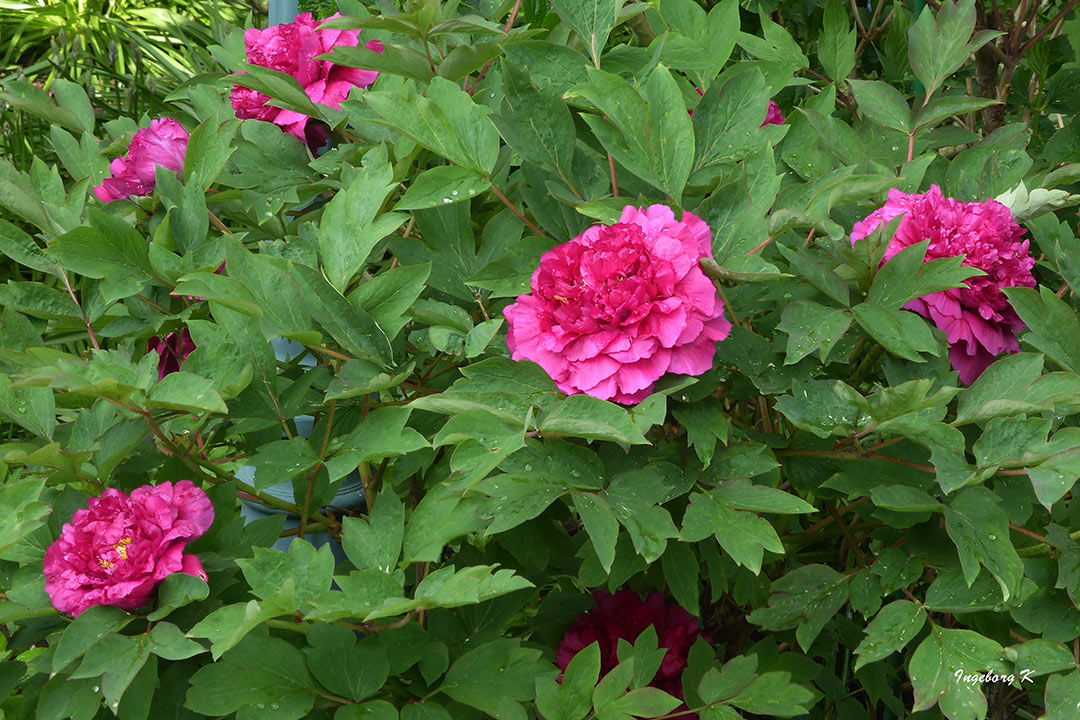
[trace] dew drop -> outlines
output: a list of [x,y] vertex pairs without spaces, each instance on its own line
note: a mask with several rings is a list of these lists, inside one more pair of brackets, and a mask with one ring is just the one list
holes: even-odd
[[452,191],[451,195],[453,196],[457,196],[459,193],[459,192],[455,190],[456,191]]
[[528,472],[532,470],[532,468],[531,464],[526,464],[524,467],[525,471]]
[[99,692],[100,688],[99,686],[94,686],[93,688],[93,692]]
[[451,198],[443,198],[443,203],[448,204],[452,202]]
[[271,703],[270,708],[270,709],[275,710],[276,710],[279,708],[279,704],[277,703]]

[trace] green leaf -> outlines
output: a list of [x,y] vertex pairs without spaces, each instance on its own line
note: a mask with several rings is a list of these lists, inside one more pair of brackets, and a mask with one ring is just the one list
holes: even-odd
[[520,640],[500,639],[485,644],[464,654],[452,664],[438,690],[459,702],[481,710],[497,720],[525,720],[526,714],[520,703],[532,700],[534,696],[534,676],[542,666],[539,662],[540,651],[518,647]]
[[274,485],[289,481],[310,470],[320,461],[310,443],[303,438],[296,437],[290,440],[276,441],[260,446],[251,460],[256,469],[253,484],[257,491],[262,491]]
[[439,166],[424,171],[413,180],[408,189],[395,206],[397,210],[423,209],[471,199],[491,186],[490,180],[473,170],[455,166]]
[[80,614],[62,633],[52,658],[52,671],[58,672],[83,655],[102,640],[105,636],[118,632],[131,622],[134,618],[119,608],[108,606],[93,606]]
[[187,634],[190,638],[205,638],[211,641],[211,657],[216,661],[226,652],[244,640],[252,630],[270,619],[296,612],[299,604],[295,597],[295,591],[291,580],[287,580],[279,591],[262,602],[256,600],[224,606],[209,614],[196,624]]
[[71,112],[79,121],[84,132],[93,133],[95,126],[95,112],[85,90],[79,84],[58,77],[52,84],[52,91],[59,107]]
[[1074,716],[1077,708],[1080,704],[1080,671],[1074,671],[1067,674],[1056,674],[1047,679],[1044,703],[1046,712],[1039,720],[1071,720]]
[[819,356],[823,361],[846,332],[853,322],[852,316],[844,310],[824,306],[809,300],[798,300],[785,306],[778,328],[789,334],[784,365],[795,364],[811,353],[820,350]]
[[0,413],[9,420],[41,438],[48,440],[52,439],[56,423],[55,400],[52,389],[37,387],[13,387],[9,378],[0,376]]
[[614,28],[621,3],[619,0],[552,0],[552,5],[559,17],[567,26],[581,37],[595,66],[600,68],[600,58],[610,32]]
[[855,666],[856,671],[868,663],[883,659],[903,648],[919,633],[927,619],[926,611],[920,606],[908,600],[897,600],[882,608],[865,629],[866,636],[855,650],[858,657]]
[[732,423],[724,411],[722,403],[717,398],[707,397],[690,404],[680,405],[673,409],[672,413],[686,431],[688,442],[693,446],[698,457],[704,467],[708,469],[714,455],[717,441],[727,444]]
[[148,648],[154,654],[166,660],[182,660],[207,651],[200,643],[185,637],[178,627],[168,622],[159,622],[154,624],[149,636]]
[[769,717],[792,717],[807,714],[817,698],[813,691],[801,684],[793,682],[792,673],[785,671],[770,671],[759,675],[738,695],[730,701],[730,704],[748,712]]
[[761,142],[759,129],[767,114],[769,98],[764,76],[756,67],[751,69],[726,73],[721,82],[715,83],[708,88],[694,109],[693,126],[695,137],[693,171],[727,161],[740,159]]
[[574,505],[588,534],[598,558],[605,572],[610,572],[615,556],[615,550],[619,529],[618,522],[608,502],[601,496],[591,493],[574,492],[572,496]]
[[241,558],[236,560],[253,594],[262,599],[268,598],[277,593],[286,581],[291,581],[295,591],[295,598],[301,602],[312,602],[330,589],[335,563],[330,546],[325,544],[317,550],[306,540],[298,538],[290,542],[288,554],[272,548],[253,547],[254,558],[249,559]]
[[1000,415],[1011,415],[1027,412],[1039,412],[1042,408],[1031,395],[1032,384],[1041,376],[1043,367],[1043,356],[1034,354],[1020,353],[1008,355],[996,361],[969,387],[959,396],[957,408],[957,424],[982,422]]
[[584,720],[592,707],[592,694],[598,680],[601,664],[599,646],[597,641],[577,652],[567,666],[560,685],[551,676],[536,676],[536,707],[546,720]]
[[[963,682],[963,674],[979,674],[992,670],[1003,670],[1002,649],[996,642],[973,631],[964,629],[949,629],[931,625],[931,632],[920,644],[911,657],[908,671],[914,692],[914,712],[926,710],[937,704],[948,718],[974,718],[985,717],[987,704],[979,682]],[[961,679],[955,676],[960,671]]]
[[914,127],[916,132],[930,128],[951,117],[976,112],[992,105],[1000,104],[998,100],[978,97],[960,96],[945,96],[933,98],[925,107],[920,109],[915,118]]
[[261,93],[270,97],[273,102],[269,104],[313,118],[321,117],[318,109],[294,77],[282,72],[253,64],[246,64],[243,72],[229,76],[234,83]]
[[647,444],[648,442],[624,408],[612,403],[582,394],[567,397],[542,417],[537,429],[542,433],[550,432],[588,439],[610,440],[624,447],[635,444]]
[[963,265],[963,258],[957,257],[924,262],[924,257],[929,241],[925,241],[906,248],[894,256],[882,266],[875,277],[867,296],[867,301],[888,309],[897,309],[916,298],[946,289],[966,287],[966,279],[984,274],[978,269]]
[[86,653],[81,664],[70,676],[75,679],[100,677],[102,693],[107,704],[111,706],[116,706],[139,671],[151,656],[147,649],[147,645],[138,638],[116,634],[109,634],[93,645]]
[[781,244],[777,246],[780,251],[808,282],[844,307],[848,306],[850,302],[849,290],[846,282],[815,255],[804,250],[796,249]]
[[914,313],[897,310],[890,310],[868,302],[853,306],[852,311],[859,324],[868,335],[879,343],[893,355],[915,362],[926,362],[919,352],[928,352],[935,355],[939,353],[938,345],[926,321]]
[[401,550],[404,531],[404,511],[402,503],[391,487],[385,485],[369,509],[367,519],[348,517],[342,519],[342,546],[353,565],[360,569],[373,569],[390,574],[396,569]]
[[1001,500],[989,490],[981,487],[963,489],[945,508],[946,531],[957,547],[965,579],[970,587],[980,572],[980,565],[984,566],[997,580],[1005,602],[1017,595],[1024,572],[1022,563],[1009,537],[1009,516],[999,504]]
[[351,178],[343,181],[343,187],[324,208],[319,228],[319,247],[327,279],[338,292],[343,292],[366,262],[369,255],[380,240],[404,222],[406,216],[389,214],[380,216],[380,210],[385,199],[397,185],[393,178],[393,171],[382,148],[377,148],[364,155],[362,167],[351,174]]
[[725,482],[713,489],[712,494],[717,500],[737,510],[783,514],[800,514],[816,512],[814,506],[795,496],[780,490],[762,485],[756,485],[746,479],[734,479]]
[[452,540],[482,529],[486,523],[478,514],[479,499],[461,497],[460,492],[441,485],[426,494],[414,511],[407,524],[403,545],[403,559],[407,562],[432,562],[438,560],[445,545]]
[[838,381],[813,380],[806,382],[797,379],[793,381],[791,395],[780,396],[775,403],[775,408],[786,416],[795,426],[824,438],[831,436],[847,436],[857,427],[864,416],[855,406],[843,399],[836,389]]
[[1030,329],[1023,337],[1024,341],[1043,352],[1065,369],[1075,373],[1080,372],[1080,323],[1074,310],[1047,287],[1043,286],[1037,291],[1030,288],[1019,287],[1003,288],[1005,293],[1016,312]]
[[0,557],[13,548],[25,538],[45,524],[47,516],[53,511],[49,503],[39,500],[45,483],[45,478],[39,476],[23,480],[12,481],[9,477],[0,487],[0,512],[5,517],[12,518],[0,530]]
[[425,95],[405,97],[391,92],[369,92],[364,95],[365,103],[381,116],[384,122],[408,135],[417,142],[450,161],[486,177],[492,172],[498,155],[499,139],[498,133],[487,117],[488,109],[475,103],[470,96],[449,80],[437,77],[430,82]]
[[184,707],[203,715],[221,716],[246,708],[252,709],[239,717],[273,720],[297,720],[308,715],[317,697],[313,691],[317,686],[307,669],[303,653],[285,640],[252,634],[226,655],[223,660],[203,667],[191,677]]
[[747,619],[767,630],[781,630],[796,627],[796,640],[806,653],[820,632],[848,600],[851,576],[840,574],[828,566],[814,564],[803,566],[788,573],[772,584],[768,607],[755,609]]
[[936,16],[930,12],[921,13],[908,30],[908,56],[913,71],[929,95],[939,89],[943,81],[962,66],[971,54],[984,44],[1002,33],[983,30],[971,39],[975,24],[976,16],[973,0],[960,0],[955,3],[945,0]]
[[316,679],[332,693],[356,701],[361,701],[371,696],[383,686],[389,676],[390,666],[386,651],[378,642],[368,638],[358,643],[355,631],[339,626],[315,622],[308,631],[307,638],[311,646],[304,649],[308,667]]
[[[370,280],[361,283],[349,297],[350,301],[359,304],[385,332],[388,338],[393,339],[409,320],[407,313],[422,291],[431,272],[431,262],[421,265],[401,266],[380,273]],[[338,378],[342,377],[339,371]]]
[[756,575],[760,572],[765,550],[784,555],[784,548],[771,524],[753,513],[733,509],[711,495],[699,492],[690,495],[690,503],[684,515],[681,539],[686,542],[697,542],[713,535],[735,562],[746,567]]
[[880,81],[870,81],[850,79],[849,83],[861,112],[872,121],[884,127],[906,133],[911,132],[911,112],[906,101],[901,93],[890,84]]
[[818,56],[827,75],[836,82],[840,82],[848,76],[855,64],[856,31],[851,25],[846,5],[840,0],[830,0],[826,4],[822,28],[818,38]]
[[694,616],[700,615],[699,595],[700,591],[699,580],[700,563],[692,548],[687,543],[669,543],[661,559],[661,565],[668,588],[678,603]]
[[588,69],[589,83],[577,86],[566,96],[586,99],[607,115],[606,119],[591,113],[582,114],[582,118],[613,157],[638,177],[664,192],[678,205],[690,171],[689,160],[693,156],[694,142],[689,116],[678,108],[686,106],[674,80],[666,68],[658,65],[645,85],[645,99],[621,77],[596,69]]
[[569,185],[574,175],[572,165],[576,139],[574,124],[570,111],[560,94],[550,83],[543,82],[535,89],[528,75],[512,63],[503,62],[503,94],[502,114],[489,116],[506,143],[525,158],[557,174]]
[[1017,460],[1045,445],[1051,426],[1051,421],[1038,418],[1033,418],[1011,417],[1013,418],[994,418],[987,423],[981,435],[972,448],[978,466],[983,467],[997,466],[1010,460]]
[[144,404],[147,410],[159,409],[180,410],[190,412],[227,413],[228,409],[220,395],[214,388],[214,381],[183,371],[178,371],[169,374],[153,386]]
[[[0,158],[0,207],[4,207],[21,218],[45,231],[51,231],[52,227],[41,201],[37,196],[28,192],[29,188],[33,187],[26,175],[20,172],[5,158]],[[10,97],[5,94],[2,97],[10,102]]]
[[227,162],[237,149],[231,143],[242,122],[236,119],[231,119],[219,124],[216,117],[210,117],[192,131],[188,142],[183,169],[183,179],[186,187],[191,186],[201,194],[217,180]]
[[292,276],[300,287],[307,291],[304,298],[306,307],[312,318],[321,325],[342,347],[345,351],[356,357],[366,357],[387,364],[392,356],[387,335],[364,310],[344,298],[317,269],[293,262],[289,267]]
[[152,622],[165,618],[174,610],[194,602],[199,602],[206,599],[209,593],[209,585],[199,578],[183,573],[174,573],[167,576],[158,587],[158,607],[146,617]]

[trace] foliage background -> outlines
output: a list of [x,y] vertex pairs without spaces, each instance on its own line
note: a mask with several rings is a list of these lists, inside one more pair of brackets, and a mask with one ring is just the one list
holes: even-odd
[[[1080,343],[1077,214],[1067,205],[1080,177],[1075,2],[912,6],[839,3],[554,1],[373,3],[339,0],[344,25],[384,41],[383,55],[338,50],[334,61],[380,70],[378,83],[336,112],[311,106],[297,85],[267,70],[244,81],[332,126],[337,146],[319,158],[270,125],[233,119],[226,93],[243,61],[244,7],[209,3],[153,14],[120,2],[94,9],[61,2],[33,14],[5,0],[0,25],[8,46],[0,188],[0,250],[9,258],[0,290],[0,411],[11,431],[2,451],[0,555],[1,711],[12,718],[307,717],[390,720],[673,717],[672,700],[644,689],[656,668],[655,640],[644,635],[603,682],[590,655],[558,685],[553,651],[594,588],[659,590],[700,618],[714,643],[696,646],[683,682],[688,704],[703,717],[930,718],[1071,718],[1080,699],[1080,520],[1071,490],[1080,470]],[[507,360],[501,309],[524,290],[541,253],[631,204],[656,202],[696,212],[712,227],[715,275],[736,326],[705,377],[669,379],[651,399],[631,408],[559,393],[538,367]],[[878,269],[882,237],[851,247],[846,233],[895,187],[914,193],[934,183],[962,201],[1004,196],[1029,231],[1041,289],[1008,293],[1027,326],[1021,354],[1000,360],[972,388],[958,388],[942,335],[900,308],[908,298],[963,281],[955,263],[920,265],[917,253]],[[72,622],[55,614],[42,590],[41,556],[75,509],[102,489],[188,478],[214,499],[217,522],[197,546],[211,583],[173,575],[149,615],[99,608]],[[193,131],[182,178],[161,172],[152,198],[102,207],[87,195],[146,114],[169,114]],[[147,339],[187,327],[199,347],[181,371],[158,383]],[[351,472],[359,473],[371,507],[349,512],[328,505]],[[280,538],[324,532],[342,544],[344,562],[300,539],[285,553],[267,547]],[[300,516],[300,527],[286,532],[283,513],[244,525],[239,498]],[[281,337],[305,344],[317,365],[276,360],[269,341]],[[966,683],[955,671],[1031,675],[1029,682]],[[770,96],[780,102],[789,122],[759,129]],[[294,416],[315,416],[311,438],[298,437]],[[77,19],[78,32],[52,37],[58,18]],[[265,493],[281,481],[293,484],[292,502]]]

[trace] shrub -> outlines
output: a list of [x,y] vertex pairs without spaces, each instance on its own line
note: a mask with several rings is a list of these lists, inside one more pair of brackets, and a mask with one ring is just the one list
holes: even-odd
[[[260,33],[240,27],[210,51],[222,70],[190,78],[170,93],[168,114],[189,136],[178,168],[180,134],[132,136],[152,118],[99,122],[85,93],[62,80],[30,110],[57,121],[47,137],[60,165],[36,158],[25,173],[0,163],[0,249],[14,264],[0,292],[0,413],[19,433],[0,452],[2,680],[5,718],[260,717],[401,720],[812,717],[1072,718],[1080,688],[1079,525],[1072,490],[1080,471],[1080,325],[1076,312],[1076,118],[1035,103],[1029,125],[965,90],[974,65],[978,87],[1049,90],[1068,67],[1048,38],[1066,17],[1031,8],[1035,34],[975,32],[984,9],[963,1],[910,17],[906,8],[796,8],[664,0],[654,7],[603,0],[471,4],[420,2],[400,12],[340,0],[341,17]],[[51,546],[70,554],[69,583],[83,567],[107,600],[69,617],[51,606],[42,565]],[[91,195],[114,171],[155,166],[131,195],[103,204]],[[164,498],[178,488],[210,498],[210,516]],[[152,560],[143,573],[113,572],[134,557]],[[237,119],[236,96],[268,116]],[[1008,58],[987,77],[984,48]],[[281,45],[245,51],[244,34]],[[350,84],[339,97],[326,91],[331,78]],[[774,102],[786,121],[765,123]]]

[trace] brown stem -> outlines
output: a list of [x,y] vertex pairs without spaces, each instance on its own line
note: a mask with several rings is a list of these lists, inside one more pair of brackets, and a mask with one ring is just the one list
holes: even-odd
[[215,214],[211,211],[207,210],[209,220],[212,225],[222,233],[232,236],[233,234]]
[[612,186],[613,196],[614,198],[618,198],[619,194],[614,161],[612,154],[608,152],[608,161]]
[[849,546],[855,553],[864,567],[869,565],[867,558],[865,554],[856,541],[849,527],[844,523],[835,506],[831,501],[826,501],[825,506],[830,515],[838,526],[846,539]]
[[82,306],[76,296],[69,281],[66,273],[63,268],[58,266],[60,274],[71,299],[76,306],[78,308],[85,326],[88,332],[90,341],[95,349],[100,350],[100,346],[95,335],[91,324]]
[[1070,0],[1062,10],[1056,15],[1041,29],[1019,49],[1017,59],[1023,57],[1031,48],[1036,43],[1072,10],[1080,1],[1080,0]]
[[528,228],[541,237],[548,238],[546,234],[527,219],[492,182],[491,187],[495,194],[514,215],[525,224]]
[[1026,536],[1039,542],[1045,543],[1046,539],[1045,537],[1028,529],[1011,522],[1008,527],[1013,531]]

